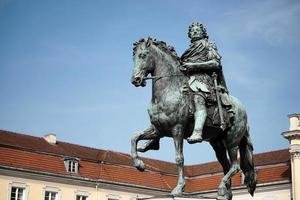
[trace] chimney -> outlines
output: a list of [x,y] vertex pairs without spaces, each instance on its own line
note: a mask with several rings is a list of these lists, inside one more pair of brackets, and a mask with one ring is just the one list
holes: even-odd
[[56,144],[56,135],[52,133],[48,133],[50,134],[47,134],[43,137],[49,144],[54,145]]
[[288,115],[288,116],[290,120],[290,126],[289,130],[292,131],[296,130],[300,130],[300,114],[292,114]]

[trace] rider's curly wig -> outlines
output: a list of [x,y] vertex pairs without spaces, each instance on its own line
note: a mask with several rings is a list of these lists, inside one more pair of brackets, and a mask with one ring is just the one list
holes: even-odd
[[194,22],[189,26],[188,33],[189,38],[191,38],[190,33],[190,32],[192,28],[193,27],[197,26],[201,28],[202,32],[203,38],[207,38],[208,40],[208,35],[206,29],[203,25],[203,24],[198,22]]

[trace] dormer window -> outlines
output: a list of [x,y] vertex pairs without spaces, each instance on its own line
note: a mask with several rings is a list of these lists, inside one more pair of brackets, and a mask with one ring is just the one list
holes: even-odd
[[71,158],[67,158],[63,161],[65,162],[65,167],[67,172],[72,173],[73,173],[77,174],[78,172],[78,159]]

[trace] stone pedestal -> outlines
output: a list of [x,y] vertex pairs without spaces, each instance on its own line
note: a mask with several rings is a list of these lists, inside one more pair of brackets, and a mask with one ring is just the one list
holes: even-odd
[[292,190],[293,200],[300,200],[300,114],[292,114],[288,116],[290,119],[290,126],[289,131],[284,132],[282,133],[283,137],[289,140],[290,145],[289,149],[291,156],[291,160],[292,180]]
[[198,198],[194,197],[196,198],[183,197],[185,198],[181,197],[163,197],[161,198],[147,198],[147,200],[218,200],[215,198],[202,198],[200,197]]
[[193,196],[177,196],[167,195],[164,195],[160,196],[155,196],[147,198],[137,198],[137,200],[207,200],[212,199],[210,200],[215,200],[218,198],[209,197]]

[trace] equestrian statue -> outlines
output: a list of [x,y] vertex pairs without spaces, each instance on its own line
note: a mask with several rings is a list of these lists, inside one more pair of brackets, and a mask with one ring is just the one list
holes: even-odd
[[[134,166],[141,171],[145,168],[143,161],[138,156],[137,152],[145,152],[149,150],[158,150],[160,139],[164,137],[173,137],[176,152],[175,159],[179,172],[177,186],[172,190],[171,194],[175,196],[182,195],[185,187],[183,146],[184,139],[191,144],[206,141],[210,143],[214,150],[217,158],[223,169],[224,175],[218,187],[218,200],[232,200],[231,179],[241,169],[245,176],[244,183],[247,187],[249,193],[253,196],[256,186],[256,175],[253,163],[253,146],[250,137],[246,111],[240,101],[236,98],[228,94],[228,90],[222,69],[221,61],[221,57],[215,44],[209,41],[207,32],[203,25],[198,22],[194,22],[189,26],[188,35],[191,41],[189,48],[185,51],[181,57],[178,57],[173,47],[169,46],[164,42],[151,38],[141,39],[134,44],[133,53],[134,68],[131,79],[131,83],[136,86],[145,86],[148,80],[152,80],[152,98],[148,110],[150,118],[150,126],[143,131],[134,135],[131,141],[131,154]],[[147,140],[142,146],[138,148],[137,143],[141,140]],[[238,160],[238,152],[240,156]]]

